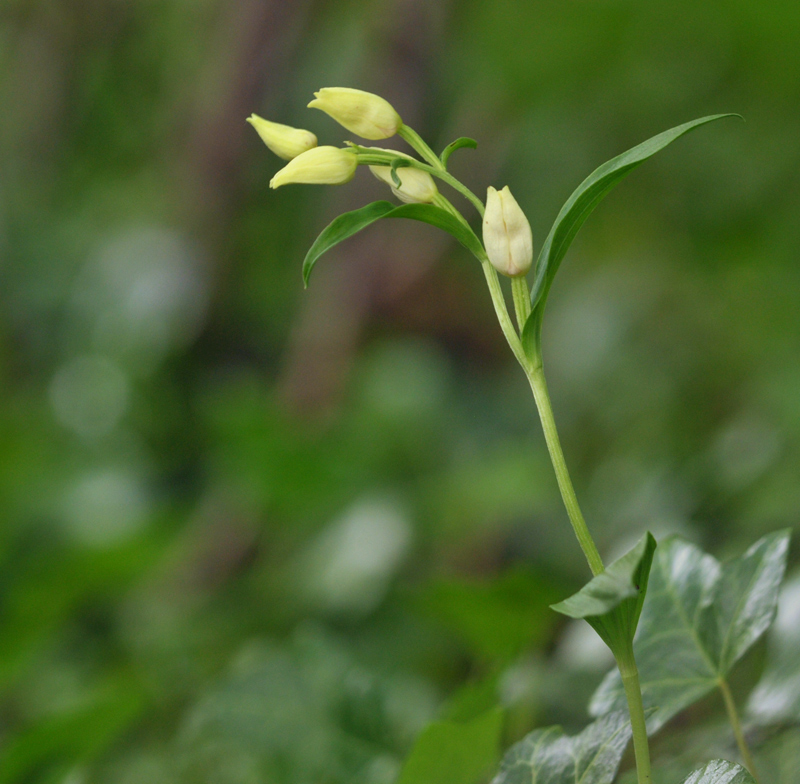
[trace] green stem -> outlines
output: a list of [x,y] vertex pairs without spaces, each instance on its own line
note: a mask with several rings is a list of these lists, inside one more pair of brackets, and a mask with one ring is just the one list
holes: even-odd
[[440,159],[436,154],[417,132],[405,124],[402,124],[396,133],[402,138],[432,166],[435,168],[443,170],[445,168]]
[[646,724],[638,671],[631,645],[617,661],[620,671],[628,705],[633,737],[633,741],[637,772],[638,784],[652,784],[652,780],[649,749]]
[[531,312],[531,308],[530,293],[525,276],[511,279],[512,294],[514,303],[517,321],[520,335]]
[[717,684],[723,696],[729,720],[732,726],[737,745],[741,756],[744,763],[757,783],[759,784],[759,779],[756,770],[753,757],[746,740],[736,706],[728,684],[724,678],[720,677],[717,682]]
[[[482,218],[485,211],[484,205],[476,195],[458,180],[445,170],[438,158],[436,158],[437,165],[431,165],[412,158],[403,161],[405,166],[418,169],[442,180],[471,202]],[[393,159],[397,157],[383,151],[358,145],[351,145],[352,149],[356,151],[359,165],[391,166]],[[422,150],[417,150],[422,154]]]
[[581,512],[566,464],[557,431],[543,370],[541,364],[531,367],[524,364],[539,413],[547,445],[565,506],[576,536],[594,576],[604,571],[604,565]]
[[527,362],[520,339],[515,329],[507,308],[497,272],[488,260],[488,258],[480,259],[497,317],[505,337],[514,355],[520,364],[525,367]]
[[485,211],[484,205],[478,197],[458,180],[445,170],[426,165],[416,161],[411,165],[415,168],[425,171],[447,183],[473,204],[482,218]]

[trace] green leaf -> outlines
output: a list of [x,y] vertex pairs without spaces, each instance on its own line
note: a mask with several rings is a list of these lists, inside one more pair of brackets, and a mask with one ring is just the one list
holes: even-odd
[[468,137],[460,137],[448,145],[441,154],[440,158],[446,169],[450,155],[455,151],[462,148],[469,148],[473,149],[477,148],[477,141]]
[[392,180],[397,188],[402,188],[402,183],[397,172],[397,168],[405,168],[411,165],[409,159],[401,157],[398,157],[392,160],[390,172]]
[[748,700],[747,711],[750,718],[763,725],[800,721],[800,658],[798,654],[800,647],[800,576],[796,576],[781,589],[775,624],[770,632],[767,664],[761,679]]
[[403,767],[397,784],[474,784],[488,773],[496,762],[502,725],[502,709],[494,709],[467,723],[444,721],[431,724],[418,737]]
[[610,784],[614,778],[631,735],[630,724],[626,712],[620,711],[608,715],[591,724],[577,736],[566,736],[558,726],[532,732],[508,751],[504,757],[498,774],[492,784],[530,784],[535,781],[541,784]]
[[356,210],[338,216],[320,234],[310,248],[303,263],[303,275],[304,285],[308,285],[310,275],[318,259],[326,252],[344,240],[352,236],[381,218],[406,218],[424,222],[446,231],[453,236],[473,254],[480,257],[483,252],[482,245],[470,228],[445,210],[430,204],[405,204],[397,206],[387,201],[378,201]]
[[531,298],[533,310],[523,329],[523,342],[527,354],[538,349],[538,334],[543,313],[550,287],[560,264],[579,229],[604,197],[633,170],[649,158],[689,131],[716,120],[737,115],[733,114],[719,114],[701,118],[678,126],[655,136],[601,165],[585,179],[571,195],[560,211],[545,241],[537,260]]
[[713,760],[702,768],[692,773],[684,780],[683,784],[756,784],[750,773],[742,766],[725,760]]
[[303,275],[304,285],[307,286],[310,275],[317,260],[326,252],[341,242],[365,228],[386,215],[396,206],[389,201],[377,201],[357,210],[342,214],[332,221],[319,235],[307,253],[303,263]]
[[[645,709],[654,709],[648,720],[648,731],[655,732],[674,716],[713,689],[735,664],[765,632],[773,620],[788,551],[789,533],[782,531],[763,537],[742,556],[724,565],[695,546],[679,538],[671,538],[660,545],[653,562],[648,593],[634,645]],[[590,711],[595,716],[622,708],[626,702],[619,675],[613,671],[605,679],[591,700]]]
[[470,227],[445,210],[430,204],[420,204],[412,203],[398,206],[382,217],[389,218],[405,218],[424,222],[448,232],[461,244],[474,255],[478,257],[485,256],[482,244]]
[[595,577],[576,594],[564,601],[552,606],[554,610],[570,617],[584,619],[589,622],[615,654],[624,651],[633,639],[642,609],[647,587],[649,574],[656,547],[656,540],[648,532],[633,549],[612,564],[603,572]]

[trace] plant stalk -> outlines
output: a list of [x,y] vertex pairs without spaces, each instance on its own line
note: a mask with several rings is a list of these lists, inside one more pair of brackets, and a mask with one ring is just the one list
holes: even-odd
[[617,661],[621,675],[628,706],[631,723],[638,780],[638,784],[652,784],[652,778],[648,738],[638,671],[631,644],[628,649]]
[[520,337],[526,322],[531,312],[530,292],[528,286],[526,278],[523,276],[511,278],[511,286],[517,321]]
[[592,573],[596,576],[604,571],[604,566],[600,555],[582,514],[566,464],[557,431],[543,370],[541,364],[530,368],[524,364],[540,417],[547,445],[564,504],[576,536],[587,560]]
[[722,693],[729,720],[733,730],[739,752],[745,765],[748,769],[756,782],[756,784],[760,784],[753,757],[746,740],[739,715],[729,686],[726,680],[720,677],[717,682],[719,688]]
[[443,170],[445,168],[440,159],[436,154],[417,132],[405,124],[402,124],[396,133],[402,138],[432,166],[435,168]]
[[523,368],[527,367],[528,361],[526,357],[519,337],[515,329],[507,308],[499,278],[496,270],[489,261],[487,257],[480,260],[498,320],[505,337],[515,357]]

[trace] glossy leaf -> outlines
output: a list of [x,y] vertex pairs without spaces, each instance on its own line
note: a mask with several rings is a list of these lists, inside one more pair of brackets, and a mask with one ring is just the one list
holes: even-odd
[[490,770],[495,763],[499,753],[499,743],[502,726],[502,710],[494,709],[466,723],[444,721],[431,724],[418,737],[402,770],[397,784],[474,784]]
[[713,760],[702,768],[692,773],[684,780],[683,784],[756,784],[750,773],[742,766],[725,760]]
[[531,298],[533,308],[523,330],[523,344],[528,355],[538,350],[538,333],[549,290],[559,266],[569,247],[582,225],[604,197],[635,168],[680,137],[692,130],[719,119],[739,115],[719,114],[705,117],[686,123],[661,133],[649,139],[601,165],[585,179],[571,195],[560,211],[544,243],[536,263]]
[[427,223],[448,232],[471,252],[480,257],[483,253],[482,245],[470,228],[447,211],[430,204],[405,204],[397,206],[387,201],[378,201],[356,210],[338,216],[320,234],[310,248],[303,263],[303,275],[304,283],[307,287],[310,275],[318,259],[327,251],[382,218],[407,218]]
[[779,600],[776,621],[770,632],[768,661],[763,675],[748,701],[747,712],[750,718],[762,725],[790,722],[797,722],[800,718],[800,618],[800,576],[796,576],[782,588]]
[[646,594],[649,574],[656,546],[655,539],[648,532],[633,549],[606,568],[604,572],[596,576],[577,593],[568,599],[552,606],[555,611],[576,619],[581,618],[587,620],[615,654],[624,650],[634,636]]
[[[712,690],[731,668],[764,633],[774,619],[779,587],[784,574],[789,538],[788,532],[779,532],[763,537],[742,556],[724,565],[695,546],[679,538],[669,539],[660,545],[653,562],[648,593],[634,645],[645,709],[653,709],[648,721],[649,732],[655,732],[675,715]],[[595,716],[619,709],[626,704],[619,675],[613,671],[607,676],[592,699],[589,711]]]
[[455,151],[462,148],[469,148],[473,149],[477,148],[477,141],[468,137],[460,137],[448,145],[443,151],[440,158],[446,169],[450,155]]
[[578,736],[566,736],[558,726],[532,732],[508,751],[492,784],[602,784],[609,784],[613,781],[631,735],[630,723],[626,712],[620,711],[608,715],[591,724]]

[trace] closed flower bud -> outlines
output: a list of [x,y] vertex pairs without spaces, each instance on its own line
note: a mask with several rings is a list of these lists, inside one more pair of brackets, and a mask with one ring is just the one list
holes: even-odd
[[[390,186],[393,193],[396,197],[405,203],[431,203],[438,192],[438,190],[432,176],[428,173],[411,167],[398,167],[395,171],[401,183],[401,187],[397,187],[391,175],[391,167],[370,165],[370,170],[376,178]],[[391,150],[381,150],[385,152],[389,152],[396,156],[413,160],[409,155]]]
[[317,146],[317,137],[309,131],[295,128],[277,123],[271,122],[253,114],[247,120],[255,129],[269,149],[278,156],[286,160],[290,160],[307,151]]
[[374,140],[384,139],[395,135],[402,124],[402,120],[392,106],[384,99],[371,93],[351,88],[324,88],[314,94],[316,98],[308,104],[308,108],[317,108],[325,112],[346,129],[363,138]]
[[491,263],[499,272],[510,277],[519,277],[526,274],[530,269],[533,257],[532,236],[530,224],[507,186],[499,192],[492,187],[488,188],[486,208],[483,223],[483,235],[484,245]]
[[353,177],[357,167],[357,159],[356,154],[348,149],[342,149],[331,146],[323,146],[313,148],[292,159],[289,163],[276,173],[270,182],[270,187],[274,189],[284,185],[293,183],[314,184],[327,184],[334,185],[348,183]]

